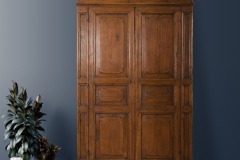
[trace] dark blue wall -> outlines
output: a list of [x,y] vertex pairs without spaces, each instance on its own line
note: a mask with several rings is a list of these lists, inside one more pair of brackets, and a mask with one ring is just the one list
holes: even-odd
[[[6,0],[0,2],[0,115],[4,114],[6,110],[6,105],[7,101],[5,97],[8,93],[8,88],[12,87],[11,80],[15,80],[21,85],[27,88],[28,94],[34,97],[38,94],[41,94],[44,105],[43,111],[47,113],[46,117],[47,121],[44,125],[46,131],[45,135],[55,144],[59,145],[62,149],[58,154],[58,160],[76,160],[76,13],[75,0],[40,0],[36,1],[28,0]],[[239,60],[240,56],[239,47],[240,28],[239,19],[239,1],[207,0],[195,0],[194,13],[194,99],[193,154],[194,160],[236,160],[240,159],[239,150],[240,136],[240,117],[238,112],[240,111],[240,100],[238,91],[240,91],[240,65]],[[0,125],[0,160],[8,160],[4,147],[7,143],[3,141],[4,127]],[[0,119],[1,125],[4,121]]]
[[193,160],[240,160],[239,148],[240,140],[240,118],[239,114],[240,110],[240,60],[239,62],[240,54],[239,48],[240,44],[239,36],[240,37],[239,9],[240,1],[232,0],[228,1],[224,0],[195,0],[194,13],[194,109],[193,144]]

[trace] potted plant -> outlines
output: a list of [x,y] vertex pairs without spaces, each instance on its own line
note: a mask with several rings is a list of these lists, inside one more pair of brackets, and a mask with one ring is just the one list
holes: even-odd
[[61,148],[50,143],[49,142],[47,138],[45,137],[40,137],[40,143],[39,150],[35,158],[37,159],[35,160],[54,160],[56,158],[56,154]]
[[6,114],[1,117],[6,119],[4,123],[5,127],[5,132],[4,134],[5,138],[10,140],[9,144],[4,148],[7,150],[9,158],[17,156],[22,157],[23,160],[29,160],[31,156],[36,157],[36,155],[39,151],[40,142],[42,137],[39,131],[45,131],[41,126],[41,122],[45,120],[41,119],[45,114],[41,112],[42,104],[40,101],[41,97],[39,94],[34,102],[27,94],[26,88],[21,87],[22,91],[18,96],[18,84],[12,80],[13,84],[13,89],[9,89],[10,93],[7,97],[10,103],[8,104],[9,108]]

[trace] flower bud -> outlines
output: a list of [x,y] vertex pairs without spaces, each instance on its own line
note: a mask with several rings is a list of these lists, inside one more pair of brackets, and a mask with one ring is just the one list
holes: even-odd
[[36,98],[36,100],[39,104],[40,103],[41,97],[39,94]]

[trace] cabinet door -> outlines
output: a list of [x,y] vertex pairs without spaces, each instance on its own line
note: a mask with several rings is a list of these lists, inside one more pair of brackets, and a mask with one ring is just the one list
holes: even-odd
[[180,86],[181,72],[182,28],[182,13],[179,7],[140,7],[136,9],[136,47],[137,63],[136,61],[137,70],[136,75],[137,79],[136,83],[137,87],[136,112],[136,159],[141,160],[141,159],[162,160],[180,160],[180,140],[181,136],[180,107],[181,94]]
[[133,99],[134,95],[133,88],[133,43],[134,21],[134,11],[132,7],[126,7],[106,6],[97,7],[91,6],[89,9],[89,55],[89,96],[89,108],[88,112],[89,118],[89,159],[133,159],[133,119]]

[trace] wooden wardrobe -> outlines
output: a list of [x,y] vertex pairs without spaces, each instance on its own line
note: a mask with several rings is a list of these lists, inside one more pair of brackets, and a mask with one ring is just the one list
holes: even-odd
[[77,155],[77,160],[192,160],[192,18],[192,10],[193,4],[192,0],[78,0],[77,3]]

